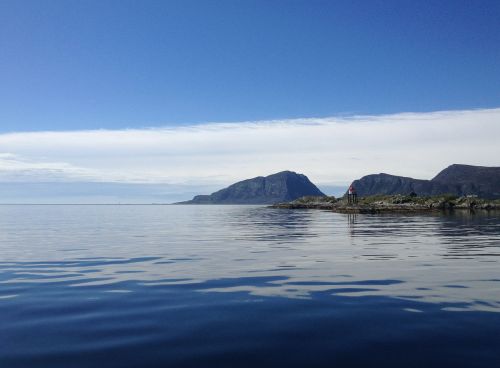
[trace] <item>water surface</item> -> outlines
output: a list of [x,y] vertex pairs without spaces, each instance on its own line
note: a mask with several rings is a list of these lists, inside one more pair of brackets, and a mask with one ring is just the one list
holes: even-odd
[[335,366],[432,367],[500,367],[500,217],[499,213],[436,215],[344,215],[325,211],[272,209],[257,206],[0,206],[0,367],[219,367],[252,366],[329,367]]

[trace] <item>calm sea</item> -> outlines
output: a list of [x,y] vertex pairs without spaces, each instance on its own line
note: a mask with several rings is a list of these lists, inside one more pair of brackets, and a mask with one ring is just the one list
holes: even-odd
[[314,210],[279,210],[258,206],[11,206],[0,206],[0,367],[8,367],[433,367],[500,367],[500,214],[412,215],[346,215]]

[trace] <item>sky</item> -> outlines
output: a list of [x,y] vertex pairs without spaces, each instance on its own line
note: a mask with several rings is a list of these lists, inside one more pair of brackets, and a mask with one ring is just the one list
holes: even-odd
[[[429,179],[448,164],[457,163],[498,166],[500,109],[500,1],[405,1],[313,1],[150,1],[0,0],[0,203],[26,198],[29,191],[31,201],[76,201],[79,195],[98,201],[155,201],[184,199],[200,192],[206,193],[237,180],[288,169],[306,174],[325,191],[337,193],[352,180],[375,171]],[[58,193],[67,193],[57,200]]]

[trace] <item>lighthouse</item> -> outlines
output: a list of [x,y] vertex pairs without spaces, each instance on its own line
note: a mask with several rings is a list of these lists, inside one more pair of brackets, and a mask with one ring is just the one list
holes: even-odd
[[353,185],[352,184],[349,186],[348,193],[348,203],[351,204],[356,204],[357,202],[357,194],[355,189]]

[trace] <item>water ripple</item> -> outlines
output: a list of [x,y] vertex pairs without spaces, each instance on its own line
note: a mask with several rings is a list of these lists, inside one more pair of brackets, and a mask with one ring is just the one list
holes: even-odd
[[[398,346],[402,355],[391,366],[401,366],[405,356],[415,356],[409,347],[413,342],[432,350],[439,334],[445,363],[461,364],[447,349],[460,344],[465,357],[476,357],[475,365],[494,366],[495,359],[485,359],[498,347],[500,327],[500,218],[498,214],[402,215],[344,215],[312,210],[292,211],[252,206],[0,206],[0,320],[3,330],[0,334],[0,365],[5,366],[76,367],[105,366],[198,366],[202,365],[233,366],[244,356],[249,366],[278,366],[286,348],[287,366],[324,365],[346,362],[368,365],[380,358],[375,351],[368,355],[348,353],[369,350],[369,346]],[[86,363],[74,358],[83,354],[93,357]],[[473,339],[483,342],[480,347],[470,343]],[[109,356],[120,356],[115,365]]]

